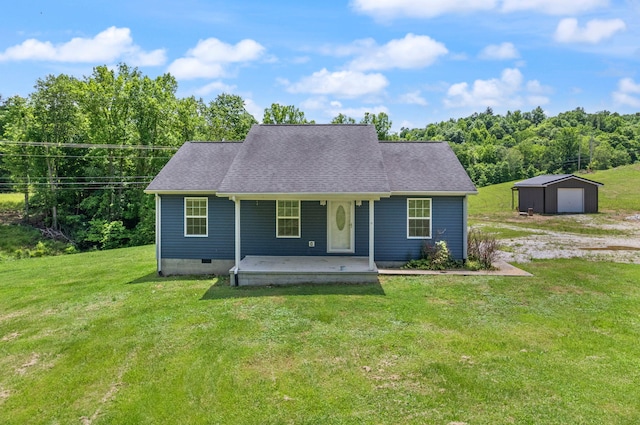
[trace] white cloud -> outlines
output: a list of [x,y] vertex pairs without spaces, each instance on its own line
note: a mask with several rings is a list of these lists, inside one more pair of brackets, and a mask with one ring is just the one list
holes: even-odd
[[377,19],[386,20],[404,16],[420,18],[430,18],[450,13],[468,13],[480,10],[490,10],[495,8],[497,4],[497,0],[352,0],[351,5],[358,12],[372,16]]
[[76,37],[65,43],[54,44],[48,41],[42,41],[35,39],[29,39],[18,45],[10,47],[0,54],[0,61],[23,61],[27,60],[78,63],[113,62],[119,60],[124,60],[136,66],[155,66],[164,64],[166,60],[166,52],[162,49],[146,52],[133,42],[129,28],[118,28],[113,26],[99,33],[94,38],[86,38]]
[[323,116],[330,120],[341,114],[342,114],[355,119],[357,123],[363,118],[365,113],[367,112],[375,114],[382,112],[389,114],[388,108],[382,105],[354,107],[347,107],[343,105],[343,103],[337,100],[330,100],[325,96],[316,96],[307,99],[300,103],[301,109],[308,111],[317,111]]
[[416,35],[409,33],[404,38],[392,40],[386,44],[381,46],[371,45],[349,64],[349,68],[357,71],[380,70],[396,68],[405,69],[413,69],[426,67],[434,63],[439,57],[448,53],[448,51],[444,44],[438,42],[427,36],[421,35]]
[[336,46],[328,45],[321,47],[320,52],[326,55],[341,57],[350,56],[361,55],[365,53],[368,49],[376,48],[376,41],[372,38],[367,38],[365,39],[359,39],[354,41],[349,44]]
[[457,83],[450,86],[444,100],[445,106],[449,108],[468,107],[480,108],[491,107],[520,107],[525,104],[536,105],[546,104],[550,100],[544,95],[551,90],[543,86],[536,80],[529,81],[524,84],[524,77],[518,69],[508,68],[502,71],[500,78],[485,80],[475,80],[471,86],[465,82]]
[[610,0],[352,0],[351,5],[354,10],[360,13],[371,16],[378,20],[387,21],[398,17],[431,18],[447,14],[468,14],[481,11],[495,11],[510,12],[531,11],[554,15],[564,15],[580,13],[608,6]]
[[215,81],[202,87],[198,88],[195,92],[196,95],[202,96],[206,96],[212,93],[231,93],[235,91],[237,87],[233,85],[227,85],[220,81]]
[[560,21],[555,32],[555,37],[556,41],[564,43],[590,43],[595,44],[614,35],[615,33],[626,29],[626,24],[620,19],[601,20],[595,19],[588,21],[583,29],[579,27],[577,19],[573,18],[565,18]]
[[370,74],[354,71],[348,71],[330,72],[323,68],[322,70],[314,73],[310,76],[304,77],[296,83],[283,82],[287,87],[287,91],[294,93],[307,93],[319,95],[333,95],[346,98],[351,98],[378,93],[384,89],[389,83],[387,79],[382,74],[376,73]]
[[245,108],[256,120],[261,121],[264,115],[264,107],[262,107],[255,103],[253,99],[249,97],[245,97],[244,100],[245,104]]
[[502,0],[502,11],[506,12],[529,11],[536,11],[544,14],[559,15],[566,15],[580,13],[592,10],[598,8],[608,6],[609,0]]
[[634,108],[640,108],[640,96],[633,96],[636,95],[640,95],[640,84],[635,82],[632,78],[624,78],[618,81],[618,90],[612,94],[614,100],[617,104],[630,106]]
[[514,59],[520,56],[518,51],[512,43],[504,42],[498,45],[488,45],[480,52],[479,57],[486,60],[501,60]]
[[423,106],[427,106],[428,104],[427,100],[422,96],[420,90],[411,92],[400,95],[399,100],[401,103],[408,104],[413,104]]
[[225,66],[234,63],[242,63],[254,61],[260,59],[264,54],[265,48],[254,40],[248,39],[243,40],[234,45],[225,43],[215,38],[211,38],[204,40],[200,40],[194,48],[188,50],[185,57],[176,60],[170,64],[168,71],[179,79],[212,78],[218,78],[226,75],[226,70]]

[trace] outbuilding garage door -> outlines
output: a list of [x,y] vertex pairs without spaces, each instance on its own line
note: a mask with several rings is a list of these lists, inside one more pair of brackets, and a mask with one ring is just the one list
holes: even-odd
[[584,190],[581,188],[558,188],[557,193],[557,199],[558,213],[584,213]]

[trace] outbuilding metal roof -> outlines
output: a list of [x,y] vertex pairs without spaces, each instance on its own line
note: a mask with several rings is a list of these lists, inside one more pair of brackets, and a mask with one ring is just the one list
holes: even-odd
[[564,181],[572,179],[576,179],[584,182],[600,186],[604,185],[602,183],[580,177],[572,174],[558,174],[556,175],[542,175],[531,178],[514,184],[514,187],[518,188],[521,187],[544,187]]

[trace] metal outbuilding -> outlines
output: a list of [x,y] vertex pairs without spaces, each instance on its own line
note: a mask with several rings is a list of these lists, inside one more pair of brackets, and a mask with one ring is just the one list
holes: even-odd
[[559,175],[541,175],[516,183],[512,189],[518,192],[518,210],[522,212],[548,214],[569,213],[598,213],[598,188],[604,184],[571,174],[561,174]]

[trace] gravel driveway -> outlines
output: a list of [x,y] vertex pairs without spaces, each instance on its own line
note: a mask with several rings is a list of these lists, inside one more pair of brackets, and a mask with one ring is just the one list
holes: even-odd
[[[500,253],[500,258],[508,262],[526,262],[537,259],[584,257],[599,260],[640,264],[640,214],[633,215],[613,218],[607,217],[605,221],[599,215],[568,215],[563,218],[577,221],[585,226],[622,231],[623,234],[593,236],[544,230],[535,227],[525,228],[504,223],[500,224],[492,223],[493,226],[522,230],[528,230],[536,234],[510,239],[499,240],[504,248]],[[536,218],[527,217],[522,220],[536,220]]]

